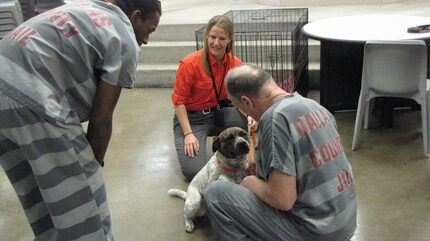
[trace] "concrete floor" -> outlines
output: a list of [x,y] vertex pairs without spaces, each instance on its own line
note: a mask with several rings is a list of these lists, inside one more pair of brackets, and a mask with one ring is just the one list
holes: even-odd
[[[194,233],[188,235],[184,230],[184,226],[182,217],[183,201],[179,199],[170,197],[165,192],[172,187],[187,188],[187,183],[180,172],[173,145],[172,120],[173,109],[170,103],[170,95],[173,89],[135,89],[123,91],[115,113],[113,135],[106,158],[105,177],[116,240],[125,241],[212,241],[216,240],[207,219],[203,218],[197,222],[197,227]],[[355,112],[335,114],[346,153],[352,165],[358,194],[358,228],[353,241],[419,241],[430,240],[430,212],[430,162],[422,156],[421,124],[419,111],[399,111],[395,112],[394,129],[381,129],[377,128],[363,131],[359,149],[354,152],[350,151]],[[16,197],[3,171],[0,171],[0,241],[31,241],[32,234]]]
[[[172,120],[173,110],[170,100],[171,89],[136,89],[124,90],[115,113],[113,136],[106,157],[105,178],[116,240],[123,241],[216,241],[208,221],[205,217],[198,221],[196,230],[191,234],[185,233],[182,215],[183,201],[166,195],[167,190],[173,187],[186,188],[187,184],[180,172],[173,145]],[[353,241],[421,241],[430,240],[430,197],[430,163],[422,154],[421,120],[419,111],[395,111],[394,128],[363,130],[359,149],[354,152],[350,151],[355,116],[355,112],[335,114],[346,153],[352,165],[358,194],[359,208],[358,227]],[[175,0],[163,1],[164,12],[160,24],[206,22],[211,15],[224,13],[227,9],[239,9],[269,7],[250,3],[245,0],[220,0],[216,1],[198,0],[187,1]],[[32,241],[32,234],[17,198],[4,172],[0,169],[0,241]],[[382,5],[360,6],[310,7],[310,20],[343,15],[383,13],[429,16],[430,5],[426,0],[415,3],[398,3]]]

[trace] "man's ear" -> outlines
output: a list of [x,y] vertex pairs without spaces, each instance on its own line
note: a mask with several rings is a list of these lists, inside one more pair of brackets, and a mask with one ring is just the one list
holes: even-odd
[[131,13],[130,18],[131,22],[133,23],[140,18],[142,18],[142,12],[139,10],[135,10]]
[[249,108],[253,108],[254,105],[250,97],[246,96],[240,96],[241,101]]
[[213,138],[212,148],[212,152],[216,152],[219,148],[220,142],[218,136],[217,136]]

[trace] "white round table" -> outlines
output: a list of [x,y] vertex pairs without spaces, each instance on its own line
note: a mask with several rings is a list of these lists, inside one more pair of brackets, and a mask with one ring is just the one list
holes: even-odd
[[305,25],[302,30],[305,34],[311,38],[319,40],[339,41],[344,42],[365,42],[369,40],[397,40],[420,39],[425,39],[430,38],[430,32],[424,33],[408,33],[407,28],[419,25],[430,24],[430,17],[387,15],[361,15],[359,16],[354,16],[331,18],[311,22]]
[[345,110],[356,109],[361,86],[361,76],[363,60],[363,51],[365,42],[369,40],[396,40],[419,39],[426,41],[427,46],[430,46],[430,32],[424,33],[408,33],[407,28],[430,23],[430,17],[407,16],[391,15],[362,15],[358,16],[352,16],[331,18],[314,21],[307,24],[302,28],[303,33],[309,37],[321,41],[320,76],[320,103],[332,112],[339,110]]

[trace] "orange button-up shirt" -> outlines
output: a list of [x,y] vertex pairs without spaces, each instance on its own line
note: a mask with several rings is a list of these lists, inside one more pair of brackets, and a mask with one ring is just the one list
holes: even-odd
[[[203,66],[203,50],[199,50],[188,55],[180,60],[179,67],[176,73],[176,79],[174,83],[174,90],[172,96],[172,101],[173,105],[179,105],[184,104],[187,110],[190,111],[201,110],[217,106],[217,101],[210,74],[207,74]],[[235,56],[232,62],[231,53],[225,55],[221,65],[218,64],[213,55],[209,52],[209,59],[215,79],[217,91],[219,92],[224,77],[231,68],[242,63],[243,62],[236,57]],[[227,99],[226,83],[224,82],[220,95],[220,99]]]

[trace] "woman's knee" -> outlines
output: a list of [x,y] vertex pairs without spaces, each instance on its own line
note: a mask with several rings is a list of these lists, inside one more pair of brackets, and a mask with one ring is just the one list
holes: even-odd
[[203,157],[200,152],[198,155],[193,158],[190,158],[184,155],[178,155],[179,165],[180,163],[182,173],[190,182],[198,172],[206,165],[207,161],[201,158]]
[[186,179],[190,182],[194,177],[197,173],[198,172],[194,172],[187,170],[182,169],[182,173]]
[[195,162],[196,163],[188,162],[180,162],[182,174],[186,177],[187,181],[191,181],[194,177],[200,171],[203,166],[199,165],[199,163]]

